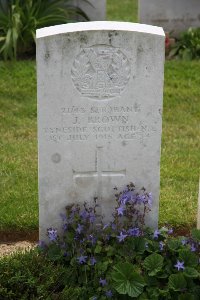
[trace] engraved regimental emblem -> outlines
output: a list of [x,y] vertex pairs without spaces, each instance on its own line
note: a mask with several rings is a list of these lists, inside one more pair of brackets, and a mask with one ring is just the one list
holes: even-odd
[[97,100],[101,100],[115,97],[121,94],[127,84],[129,80],[131,71],[129,62],[127,58],[123,52],[119,49],[111,46],[105,45],[95,45],[90,47],[82,49],[82,50],[75,59],[73,65],[71,73],[73,82],[77,89],[83,96],[93,98]]

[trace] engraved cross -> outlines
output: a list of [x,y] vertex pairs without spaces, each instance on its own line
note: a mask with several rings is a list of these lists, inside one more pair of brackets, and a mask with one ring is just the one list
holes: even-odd
[[95,160],[95,170],[93,171],[77,172],[73,170],[73,177],[75,181],[78,178],[97,178],[97,196],[99,202],[102,198],[102,178],[105,177],[124,177],[126,173],[126,170],[114,171],[108,171],[102,170],[102,161],[103,163],[102,153],[103,147],[97,147],[96,151]]

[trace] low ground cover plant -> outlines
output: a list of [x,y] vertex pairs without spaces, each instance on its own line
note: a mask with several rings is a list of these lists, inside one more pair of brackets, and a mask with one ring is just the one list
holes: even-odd
[[[85,13],[79,8],[71,4],[69,0],[20,0],[0,0],[0,57],[7,59],[11,59],[19,57],[29,56],[29,57],[35,53],[35,43],[36,29],[75,21],[77,16],[82,16],[85,20],[88,19]],[[84,2],[88,0],[80,0]]]
[[200,28],[189,28],[186,32],[185,31],[171,48],[171,50],[169,53],[169,58],[174,58],[188,60],[196,59],[200,59]]
[[94,300],[115,299],[188,299],[200,299],[200,267],[199,262],[200,246],[200,231],[194,229],[189,237],[174,237],[172,228],[166,227],[153,231],[145,226],[145,216],[150,211],[153,198],[144,188],[137,193],[133,184],[129,184],[121,193],[116,189],[116,205],[112,221],[106,224],[98,213],[98,205],[96,201],[91,205],[85,203],[83,207],[77,204],[66,207],[66,214],[61,215],[63,226],[63,234],[59,236],[56,228],[48,228],[47,232],[49,243],[40,242],[37,250],[31,254],[30,265],[27,260],[28,256],[20,261],[15,258],[0,261],[0,295],[4,299],[86,299]]

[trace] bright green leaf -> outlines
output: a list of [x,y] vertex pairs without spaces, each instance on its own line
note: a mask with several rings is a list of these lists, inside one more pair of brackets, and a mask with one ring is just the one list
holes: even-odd
[[183,272],[186,277],[197,278],[199,275],[200,277],[200,273],[195,269],[190,267],[186,267],[184,271],[185,272]]
[[125,263],[121,263],[115,266],[111,275],[113,281],[113,286],[119,294],[123,294],[123,295],[127,294],[131,297],[137,297],[143,292],[143,288],[145,284],[143,277],[134,271],[133,265],[127,262]]
[[146,268],[149,272],[149,276],[153,276],[157,274],[162,269],[163,265],[163,260],[164,260],[162,256],[160,254],[154,253],[150,255],[144,260],[144,264],[145,270]]
[[198,264],[198,259],[197,255],[192,252],[188,249],[184,249],[179,251],[179,260],[184,261],[184,266],[187,267],[196,267]]
[[172,239],[168,241],[168,248],[173,251],[177,251],[180,247],[182,245],[180,240],[174,239]]
[[103,248],[99,245],[98,244],[95,248],[94,252],[98,254],[99,253],[101,253],[102,249]]
[[180,291],[186,288],[187,284],[183,274],[181,273],[177,273],[179,274],[174,274],[170,275],[168,284],[169,288],[175,291]]

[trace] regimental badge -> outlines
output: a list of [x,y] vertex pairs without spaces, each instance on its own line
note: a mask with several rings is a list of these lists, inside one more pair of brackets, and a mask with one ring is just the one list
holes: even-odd
[[118,48],[106,45],[95,45],[90,47],[82,49],[75,59],[73,65],[71,72],[72,79],[75,86],[80,93],[85,97],[93,98],[97,100],[101,100],[115,97],[120,95],[125,88],[129,80],[131,71],[130,64],[127,58],[123,52]]

